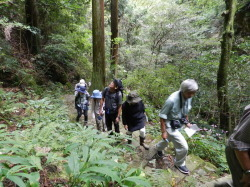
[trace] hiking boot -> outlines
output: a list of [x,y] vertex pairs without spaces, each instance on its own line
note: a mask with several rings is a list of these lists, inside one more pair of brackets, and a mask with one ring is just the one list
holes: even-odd
[[176,166],[175,164],[175,166],[181,173],[185,174],[189,174],[189,171],[186,166]]
[[128,144],[132,144],[132,140],[129,139],[127,142]]
[[163,151],[157,151],[157,155],[160,159],[161,158],[164,156]]
[[141,137],[140,138],[140,145],[144,147],[145,150],[149,150],[149,146],[148,145],[144,143],[145,138]]

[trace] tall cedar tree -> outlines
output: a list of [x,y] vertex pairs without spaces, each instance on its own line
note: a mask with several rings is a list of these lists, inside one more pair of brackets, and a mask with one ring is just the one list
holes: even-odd
[[234,19],[236,10],[236,6],[237,0],[227,0],[225,1],[226,5],[226,11],[223,13],[224,17],[224,26],[223,39],[221,43],[221,56],[217,77],[217,83],[218,101],[218,105],[220,112],[220,128],[226,130],[231,130],[230,110],[229,106],[228,95],[228,68],[230,60],[230,57],[234,35],[234,28],[233,30],[234,23]]
[[92,82],[90,90],[91,92],[93,89],[97,89],[101,90],[104,88],[105,84],[105,76],[106,72],[105,67],[106,67],[105,58],[105,48],[104,27],[104,0],[93,0],[92,3],[92,24],[93,44],[93,67],[92,78]]
[[[25,2],[26,24],[34,29],[36,28],[37,32],[38,30],[38,19],[39,15],[38,11],[37,4],[36,0],[25,0]],[[39,51],[40,47],[40,43],[39,32],[38,32],[35,34],[28,30],[27,30],[25,35],[28,46],[30,53],[35,54],[37,54]]]
[[116,41],[115,40],[118,36],[118,0],[111,0],[111,48],[110,52],[111,68],[111,73],[113,77],[111,78],[113,78],[117,77],[117,73],[118,57],[118,45]]

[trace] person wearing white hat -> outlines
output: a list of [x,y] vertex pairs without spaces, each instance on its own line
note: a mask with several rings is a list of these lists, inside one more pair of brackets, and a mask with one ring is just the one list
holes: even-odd
[[77,93],[77,88],[81,87],[79,86],[84,86],[87,90],[87,85],[84,79],[82,79],[78,82],[80,83],[75,84],[75,91],[74,95],[77,96],[78,92]]
[[92,107],[91,107],[93,115],[96,121],[97,130],[104,132],[106,131],[106,127],[104,118],[105,116],[103,115],[102,117],[99,113],[100,107],[100,101],[102,98],[102,93],[98,90],[94,90],[91,96],[92,100]]

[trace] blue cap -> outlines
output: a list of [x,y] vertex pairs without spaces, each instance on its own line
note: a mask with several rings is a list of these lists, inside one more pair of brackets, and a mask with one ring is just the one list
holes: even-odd
[[80,86],[75,90],[82,93],[86,93],[86,87],[84,86]]
[[91,98],[96,98],[101,99],[102,97],[102,95],[100,91],[98,90],[94,90],[91,96]]

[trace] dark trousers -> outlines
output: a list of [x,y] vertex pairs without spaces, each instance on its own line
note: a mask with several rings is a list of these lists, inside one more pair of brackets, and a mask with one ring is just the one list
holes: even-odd
[[88,119],[88,113],[87,115],[88,110],[83,110],[79,107],[77,107],[77,115],[76,120],[78,123],[80,118],[83,114],[84,116],[84,122],[87,123]]
[[226,150],[225,150],[227,162],[232,175],[233,183],[234,187],[241,187],[244,185],[239,181],[242,179],[243,175],[243,171],[239,162],[234,151],[235,150],[228,146],[226,146]]
[[112,123],[114,123],[115,132],[118,133],[120,133],[119,127],[119,123],[116,122],[116,118],[118,114],[119,113],[109,114],[105,113],[105,118],[107,129],[108,131],[112,130]]

